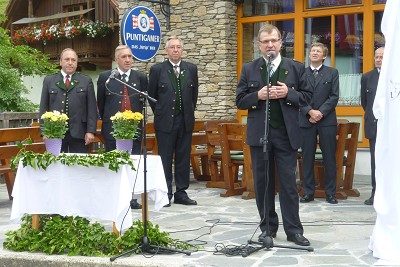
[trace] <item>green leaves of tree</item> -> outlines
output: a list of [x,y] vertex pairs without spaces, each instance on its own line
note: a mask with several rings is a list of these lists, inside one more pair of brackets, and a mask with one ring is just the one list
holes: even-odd
[[[23,95],[29,92],[29,91],[22,82],[22,76],[43,75],[56,72],[57,65],[50,62],[49,58],[44,54],[37,50],[28,46],[23,45],[19,46],[13,44],[7,30],[0,28],[0,101],[0,112],[9,111],[37,111],[38,107],[25,97]],[[0,23],[4,21],[4,16],[0,16]]]

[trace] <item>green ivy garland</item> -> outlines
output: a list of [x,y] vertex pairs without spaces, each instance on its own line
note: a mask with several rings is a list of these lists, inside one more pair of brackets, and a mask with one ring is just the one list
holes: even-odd
[[[64,217],[57,215],[53,216],[45,215],[40,215],[39,232],[32,228],[31,219],[31,215],[27,215],[22,218],[22,223],[20,228],[14,231],[5,232],[7,237],[3,243],[3,247],[8,250],[17,251],[42,252],[48,254],[67,254],[70,256],[78,255],[85,256],[113,256],[118,255],[133,248],[140,246],[144,232],[143,223],[139,221],[134,222],[132,225],[122,236],[118,237],[114,234],[105,230],[104,226],[98,223],[90,223],[86,218],[68,216]],[[156,244],[161,246],[183,250],[194,249],[198,247],[170,238],[168,232],[161,232],[158,225],[154,226],[150,221],[147,225],[147,235],[151,244]],[[137,249],[136,253],[142,252]]]
[[42,154],[40,153],[35,153],[31,151],[27,151],[22,147],[17,156],[12,159],[11,164],[11,168],[14,169],[19,163],[21,161],[24,167],[29,166],[37,170],[37,168],[46,170],[50,165],[56,162],[59,162],[65,165],[70,166],[79,165],[87,167],[92,166],[102,167],[107,166],[111,170],[117,172],[119,171],[121,165],[129,165],[133,171],[135,169],[134,165],[129,153],[121,151],[116,150],[104,153],[100,152],[99,154],[69,154],[61,153],[60,155],[56,156],[50,153],[46,152]]

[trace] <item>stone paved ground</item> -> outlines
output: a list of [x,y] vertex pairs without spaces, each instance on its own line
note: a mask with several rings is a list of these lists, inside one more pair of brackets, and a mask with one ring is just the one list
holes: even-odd
[[[56,256],[49,256],[37,253],[16,253],[7,251],[2,248],[6,230],[17,229],[18,225],[12,224],[9,220],[12,202],[8,200],[5,185],[0,184],[0,266],[135,266],[288,266],[371,266],[376,262],[368,248],[369,237],[372,231],[375,220],[375,213],[373,207],[364,205],[363,201],[369,197],[370,188],[369,183],[369,176],[356,176],[353,187],[359,189],[361,196],[340,201],[338,205],[331,205],[320,199],[310,203],[300,205],[300,212],[306,236],[311,242],[314,252],[281,248],[277,245],[290,245],[281,226],[274,242],[276,246],[268,250],[263,249],[247,257],[238,256],[228,257],[224,255],[213,255],[217,247],[245,244],[256,230],[254,241],[258,236],[260,232],[256,231],[258,218],[254,200],[243,200],[239,197],[221,198],[219,195],[223,190],[206,188],[204,182],[192,181],[188,192],[191,197],[199,202],[198,206],[188,207],[174,204],[169,208],[164,208],[158,212],[149,212],[149,218],[154,224],[158,224],[162,230],[171,232],[171,236],[183,240],[196,240],[191,242],[205,246],[201,250],[194,252],[189,256],[181,254],[169,255],[156,255],[150,258],[139,255],[132,255],[120,258],[110,264],[109,258],[99,258]],[[141,219],[139,212],[134,212],[134,219]],[[111,223],[105,222],[107,228],[111,230]],[[279,213],[279,203],[277,203]]]

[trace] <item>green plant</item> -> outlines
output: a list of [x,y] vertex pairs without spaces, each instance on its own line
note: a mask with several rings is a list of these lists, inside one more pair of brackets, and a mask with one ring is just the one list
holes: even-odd
[[60,155],[56,156],[50,153],[46,152],[42,154],[30,151],[26,151],[22,148],[18,153],[16,157],[12,158],[11,163],[11,168],[14,169],[19,163],[21,161],[24,167],[29,166],[35,169],[38,168],[46,170],[48,166],[57,161],[65,165],[71,166],[76,165],[87,166],[85,167],[92,166],[102,167],[107,166],[111,170],[117,172],[119,171],[121,165],[129,165],[133,171],[135,170],[134,163],[130,158],[130,154],[126,152],[116,150],[104,153],[94,154],[69,154],[61,153]]
[[[91,256],[114,256],[133,248],[138,247],[141,243],[142,237],[144,233],[143,223],[139,221],[134,222],[130,228],[120,237],[116,237],[113,233],[107,232],[103,226],[98,223],[91,223],[86,219],[79,217],[72,217],[68,216],[64,217],[58,216],[40,215],[39,232],[33,229],[31,223],[31,216],[26,215],[22,219],[22,223],[20,228],[14,231],[5,232],[7,237],[3,243],[3,247],[10,250],[17,251],[43,252],[49,254],[61,254]],[[152,244],[157,244],[161,246],[173,247],[177,249],[189,249],[193,247],[188,244],[180,242],[169,237],[169,233],[160,231],[158,225],[154,226],[150,221],[147,229],[149,240]],[[140,249],[135,252],[140,253]]]
[[132,112],[131,110],[127,110],[123,112],[118,112],[113,116],[110,118],[113,124],[113,130],[111,133],[115,139],[134,139],[138,136],[139,123],[143,118],[142,114],[138,112]]
[[42,121],[43,119],[43,124],[41,125],[41,129],[44,136],[44,137],[49,138],[64,138],[65,134],[68,129],[68,122],[67,124],[68,116],[65,114],[60,112],[55,110],[56,111],[50,112],[45,112],[41,117]]
[[[7,30],[0,27],[0,108],[0,112],[14,111],[15,112],[30,112],[38,110],[38,106],[24,96],[29,93],[21,78],[23,76],[41,75],[53,73],[57,71],[57,64],[52,63],[46,55],[35,49],[25,45],[17,46],[13,44]],[[5,19],[5,17],[0,15],[0,25]]]

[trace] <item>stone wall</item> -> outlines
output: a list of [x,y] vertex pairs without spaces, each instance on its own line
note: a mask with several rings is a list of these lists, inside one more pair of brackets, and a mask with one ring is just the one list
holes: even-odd
[[184,52],[183,59],[197,65],[199,73],[199,94],[196,115],[196,119],[200,120],[217,119],[229,119],[236,118],[235,93],[237,82],[237,7],[233,0],[220,1],[202,0],[170,0],[170,29],[166,30],[166,18],[161,13],[159,5],[143,1],[128,1],[120,0],[120,20],[129,8],[140,5],[150,8],[157,16],[160,22],[163,42],[156,56],[148,62],[135,62],[134,67],[148,74],[151,65],[166,60],[165,41],[167,36],[176,35],[184,40]]

